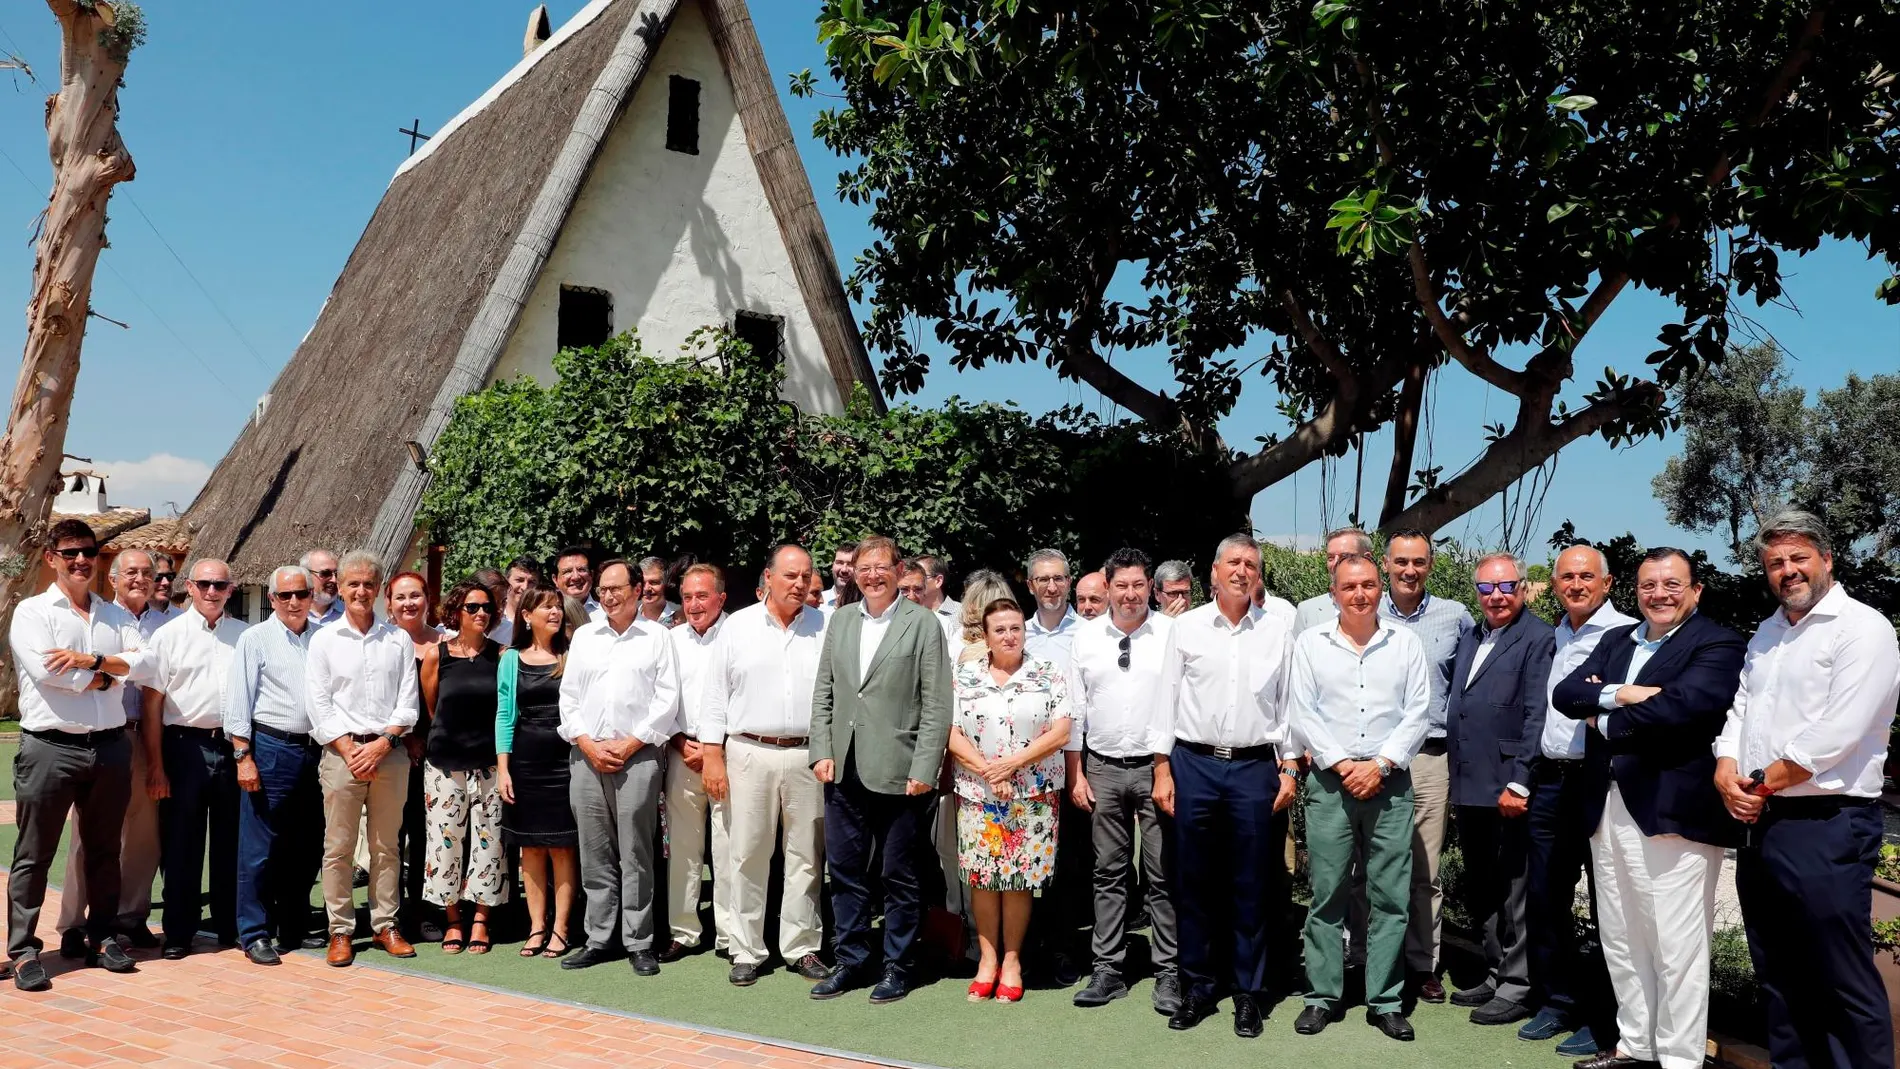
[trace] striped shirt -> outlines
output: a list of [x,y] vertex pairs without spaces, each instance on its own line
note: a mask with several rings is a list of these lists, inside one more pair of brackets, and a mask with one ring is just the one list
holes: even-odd
[[1398,611],[1388,592],[1381,596],[1378,608],[1380,617],[1409,630],[1421,640],[1430,669],[1431,698],[1428,708],[1428,739],[1440,739],[1446,737],[1447,705],[1453,665],[1461,637],[1475,627],[1470,611],[1461,603],[1425,594],[1410,615]]
[[310,640],[320,626],[314,620],[308,621],[302,634],[292,633],[275,614],[239,635],[232,656],[229,680],[225,688],[222,716],[227,736],[252,739],[254,722],[285,732],[305,734],[313,730],[306,699],[305,666]]

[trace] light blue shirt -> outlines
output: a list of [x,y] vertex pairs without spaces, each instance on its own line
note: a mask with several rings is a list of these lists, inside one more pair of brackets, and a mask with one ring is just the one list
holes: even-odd
[[1635,646],[1623,683],[1606,683],[1600,693],[1598,703],[1600,708],[1606,710],[1606,715],[1596,718],[1596,727],[1600,734],[1608,737],[1608,712],[1618,709],[1616,695],[1620,687],[1636,679],[1644,666],[1670,637],[1674,635],[1687,620],[1694,617],[1694,612],[1663,635],[1654,639],[1646,638],[1650,626],[1646,623],[1637,626],[1629,635]]
[[223,699],[222,718],[226,735],[252,740],[254,722],[288,733],[305,734],[312,732],[305,681],[305,668],[310,640],[320,626],[313,620],[308,621],[302,634],[292,633],[275,614],[244,631],[236,640]]
[[[1590,657],[1608,630],[1638,622],[1617,610],[1607,599],[1580,628],[1572,628],[1568,613],[1563,614],[1556,628],[1556,652],[1547,687],[1552,695],[1557,685],[1566,679]],[[1580,760],[1585,755],[1585,722],[1569,718],[1553,706],[1548,708],[1541,744],[1542,755],[1553,760]]]
[[1431,669],[1431,696],[1428,711],[1428,740],[1446,737],[1447,707],[1451,677],[1459,643],[1463,636],[1476,626],[1469,610],[1461,603],[1425,594],[1416,609],[1409,615],[1400,612],[1392,601],[1389,591],[1381,597],[1378,608],[1379,616],[1410,631],[1421,640]]

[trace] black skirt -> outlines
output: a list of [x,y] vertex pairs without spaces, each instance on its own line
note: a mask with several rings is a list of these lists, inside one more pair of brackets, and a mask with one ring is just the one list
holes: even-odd
[[569,799],[569,762],[572,745],[559,736],[558,680],[551,675],[552,666],[521,665],[518,670],[517,692],[517,717],[509,766],[516,802],[504,804],[502,823],[505,841],[515,847],[577,848],[578,834]]

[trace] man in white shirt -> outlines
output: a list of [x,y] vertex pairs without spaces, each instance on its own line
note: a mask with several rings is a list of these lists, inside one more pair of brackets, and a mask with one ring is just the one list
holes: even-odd
[[[120,840],[121,891],[116,930],[119,939],[135,948],[156,948],[160,941],[148,930],[153,882],[159,866],[158,808],[144,788],[147,777],[145,751],[137,733],[141,709],[141,688],[132,683],[119,689],[124,701],[131,752],[131,789]],[[154,594],[157,563],[146,550],[127,549],[114,557],[109,573],[115,593],[114,603],[135,619],[142,647],[175,613]],[[87,950],[83,925],[88,896],[85,881],[85,852],[75,815],[70,824],[66,867],[56,928],[61,934],[61,956],[73,959],[85,958]]]
[[313,549],[303,554],[298,565],[311,574],[316,585],[310,619],[313,624],[320,627],[334,622],[344,615],[344,602],[339,593],[338,558],[328,549]]
[[[1575,1034],[1557,1046],[1558,1054],[1581,1058],[1615,1046],[1615,1004],[1606,967],[1599,952],[1584,954],[1577,941],[1574,908],[1578,881],[1590,878],[1589,838],[1593,829],[1587,825],[1586,724],[1549,707],[1540,743],[1541,760],[1533,766],[1534,783],[1527,817],[1530,853],[1527,898],[1530,980],[1544,1007],[1518,1031],[1519,1038],[1541,1042],[1573,1029]],[[1555,631],[1555,655],[1547,686],[1550,692],[1589,658],[1607,631],[1638,622],[1615,608],[1609,597],[1614,582],[1606,557],[1592,545],[1580,544],[1563,549],[1553,564],[1553,591],[1563,610]],[[1594,879],[1588,900],[1595,915]]]
[[[247,627],[224,611],[231,590],[230,571],[223,561],[202,558],[193,564],[187,584],[191,605],[156,632],[148,648],[153,661],[152,677],[144,693],[140,735],[150,771],[146,791],[159,807],[164,833],[165,886],[195,888],[206,871],[206,849],[209,844],[209,897],[212,929],[222,947],[238,946],[236,897],[239,797],[232,746],[223,729],[222,708],[234,646]],[[164,959],[177,960],[187,956],[202,917],[198,894],[167,894],[162,920]]]
[[716,643],[706,680],[705,719],[702,728],[707,793],[724,800],[730,816],[731,915],[732,985],[749,986],[757,981],[768,954],[765,929],[770,863],[781,833],[785,855],[777,948],[790,969],[810,982],[825,979],[828,971],[818,956],[823,937],[821,900],[824,853],[824,792],[809,759],[811,707],[826,623],[822,613],[805,605],[800,595],[809,585],[812,565],[809,555],[795,544],[776,549],[766,579],[766,599],[735,614]]
[[1099,571],[1084,574],[1076,581],[1074,589],[1075,612],[1085,620],[1097,619],[1108,612],[1108,591],[1106,577]]
[[1889,1000],[1876,966],[1870,921],[1872,875],[1882,844],[1882,768],[1900,685],[1900,652],[1892,623],[1835,583],[1831,541],[1820,519],[1808,513],[1788,510],[1770,519],[1756,539],[1765,576],[1782,607],[1762,624],[1749,643],[1740,684],[1717,745],[1716,782],[1729,813],[1749,826],[1749,835],[1738,855],[1737,887],[1755,970],[1767,996],[1768,1047],[1775,1066],[1887,1066],[1895,1063]]
[[[1286,711],[1291,635],[1289,623],[1253,606],[1250,594],[1259,581],[1259,547],[1250,535],[1236,534],[1222,541],[1214,554],[1210,603],[1178,615],[1170,634],[1164,666],[1162,710],[1168,716],[1172,754],[1155,759],[1155,803],[1176,821],[1174,886],[1178,889],[1180,968],[1186,986],[1169,1028],[1188,1030],[1213,1013],[1222,986],[1232,992],[1235,1034],[1248,1039],[1262,1034],[1261,999],[1267,997],[1269,945],[1288,904],[1278,854],[1286,810],[1297,793],[1298,756],[1288,752]],[[1224,963],[1230,974],[1216,978],[1216,963]]]
[[238,938],[249,960],[260,965],[279,964],[279,953],[308,945],[309,888],[317,881],[322,855],[323,810],[318,771],[323,750],[311,735],[306,677],[307,655],[316,627],[309,619],[315,582],[306,569],[293,565],[275,569],[267,587],[274,614],[237,638],[221,710],[225,732],[232,745],[238,786],[241,790],[237,871]]
[[664,559],[650,556],[641,560],[637,566],[641,575],[640,618],[644,621],[669,627],[677,622],[680,605],[666,599],[666,574],[668,566]]
[[41,560],[54,574],[53,586],[16,606],[8,637],[17,678],[22,739],[14,760],[16,842],[8,882],[8,968],[19,990],[47,991],[52,983],[38,956],[42,945],[34,931],[67,813],[76,807],[80,839],[87,844],[87,961],[115,972],[133,972],[137,966],[113,938],[120,901],[119,843],[130,790],[130,744],[125,734],[126,709],[117,687],[149,677],[149,661],[135,622],[124,609],[93,596],[89,590],[99,550],[94,531],[80,520],[64,520],[50,527]]
[[854,566],[857,550],[857,542],[849,542],[838,545],[834,552],[832,575],[832,584],[824,591],[820,608],[828,612],[836,608],[842,596],[854,586]]
[[1168,560],[1160,563],[1156,568],[1153,582],[1155,610],[1168,617],[1179,617],[1192,607],[1192,580],[1191,567],[1183,560]]
[[311,637],[306,664],[306,693],[314,740],[326,748],[319,765],[325,828],[322,885],[328,916],[329,946],[326,959],[331,966],[346,967],[354,961],[353,935],[356,925],[352,878],[359,827],[366,827],[370,845],[368,892],[373,941],[394,957],[413,957],[415,952],[397,929],[400,867],[398,843],[412,767],[403,738],[417,724],[419,704],[415,646],[409,636],[392,622],[375,620],[374,604],[384,577],[379,559],[360,549],[346,554],[338,567],[344,616]]
[[[1372,540],[1365,532],[1355,527],[1345,527],[1328,532],[1324,544],[1326,564],[1329,576],[1341,558],[1348,555],[1364,556],[1370,559],[1373,553]],[[1301,601],[1297,607],[1294,631],[1296,636],[1309,629],[1327,624],[1337,619],[1339,610],[1330,590]]]
[[667,869],[670,942],[658,955],[661,964],[679,960],[699,947],[704,934],[699,909],[710,830],[715,951],[729,948],[733,923],[729,906],[732,888],[728,842],[730,816],[725,802],[710,795],[703,780],[706,683],[716,641],[727,626],[725,574],[714,565],[699,563],[689,567],[680,580],[682,623],[666,632],[678,665],[680,682],[679,734],[674,735],[668,748],[664,790],[669,849]]
[[560,736],[576,745],[570,761],[570,796],[579,832],[579,853],[585,905],[586,946],[561,962],[564,969],[587,968],[614,959],[616,930],[637,976],[657,975],[661,967],[655,952],[655,847],[664,753],[679,724],[680,675],[676,655],[663,627],[639,619],[638,576],[631,564],[615,558],[600,566],[597,591],[602,614],[574,634],[560,688]]
[[[1069,987],[1078,977],[1077,963],[1086,947],[1086,934],[1091,926],[1091,895],[1090,816],[1076,807],[1065,790],[1059,808],[1056,871],[1031,918],[1030,942],[1048,955],[1058,984]],[[1053,662],[1067,681],[1075,678],[1072,660],[1073,639],[1087,620],[1070,607],[1071,574],[1068,558],[1057,549],[1047,548],[1034,551],[1025,563],[1028,580],[1037,610],[1026,619],[1025,653],[1031,657]]]
[[1127,995],[1126,967],[1131,909],[1129,888],[1137,824],[1151,920],[1150,957],[1157,974],[1151,999],[1156,1011],[1170,1016],[1182,1006],[1177,961],[1177,923],[1171,885],[1172,820],[1156,800],[1165,782],[1156,758],[1171,751],[1165,674],[1168,639],[1175,620],[1150,611],[1150,560],[1143,552],[1126,547],[1113,553],[1101,571],[1107,578],[1110,613],[1079,628],[1072,650],[1075,676],[1071,691],[1076,718],[1066,756],[1067,781],[1074,805],[1091,815],[1094,901],[1093,976],[1073,1000],[1078,1007],[1101,1006]]
[[1340,1015],[1345,976],[1342,936],[1350,893],[1349,866],[1356,851],[1364,858],[1369,896],[1365,975],[1367,1022],[1394,1040],[1411,1041],[1415,1033],[1403,1013],[1403,957],[1411,879],[1413,812],[1409,767],[1429,728],[1430,666],[1419,638],[1378,615],[1381,588],[1379,566],[1368,556],[1347,553],[1333,561],[1330,596],[1339,609],[1335,620],[1303,631],[1295,641],[1289,701],[1292,736],[1313,761],[1305,813],[1313,895],[1305,931],[1306,1005],[1294,1024],[1299,1035],[1317,1034]]
[[947,568],[944,561],[928,553],[912,558],[912,563],[924,570],[924,587],[916,599],[922,606],[936,614],[947,644],[952,652],[961,647],[963,634],[962,605],[946,595]]

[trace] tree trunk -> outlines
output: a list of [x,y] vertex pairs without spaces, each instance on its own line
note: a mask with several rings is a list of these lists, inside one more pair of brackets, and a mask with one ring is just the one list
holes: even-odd
[[[46,124],[54,181],[37,248],[23,362],[0,451],[0,634],[9,630],[14,607],[39,577],[39,549],[56,494],[67,424],[89,311],[94,271],[103,246],[107,202],[114,185],[134,178],[134,165],[116,129],[117,91],[134,34],[130,26],[116,26],[117,13],[103,0],[84,7],[75,0],[47,0],[63,34],[60,91],[47,103]],[[16,676],[10,663],[0,663],[0,714],[17,712]]]
[[1394,419],[1395,442],[1385,495],[1378,525],[1384,530],[1404,510],[1407,489],[1410,484],[1428,364],[1419,361],[1408,370],[1401,392],[1398,411]]

